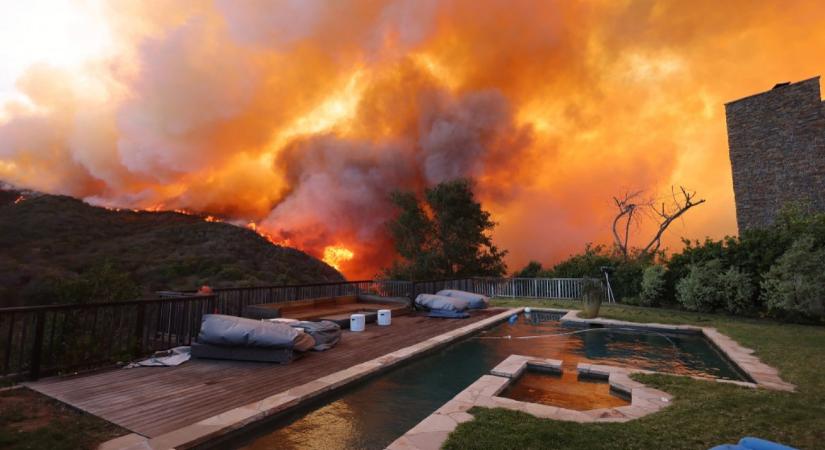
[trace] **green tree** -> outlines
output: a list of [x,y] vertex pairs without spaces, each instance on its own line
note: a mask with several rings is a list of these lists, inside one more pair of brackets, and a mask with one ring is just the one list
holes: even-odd
[[542,264],[536,261],[530,261],[525,267],[518,271],[512,275],[516,278],[537,278],[543,276],[543,269]]
[[472,181],[466,178],[442,183],[425,191],[423,201],[410,192],[396,192],[391,195],[391,200],[399,211],[398,217],[387,225],[400,259],[384,272],[385,277],[400,279],[428,279],[473,276],[501,276],[507,271],[503,258],[507,253],[493,245],[490,233],[496,225],[474,196]]

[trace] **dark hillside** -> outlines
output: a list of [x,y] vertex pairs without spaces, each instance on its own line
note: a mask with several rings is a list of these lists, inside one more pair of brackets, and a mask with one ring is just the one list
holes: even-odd
[[26,193],[0,189],[0,306],[94,300],[78,298],[76,284],[81,282],[87,289],[79,292],[101,292],[96,286],[108,280],[128,287],[129,294],[149,295],[157,289],[193,289],[206,282],[213,287],[247,285],[302,283],[343,280],[341,274],[326,264],[298,250],[274,245],[251,230],[220,222],[207,222],[200,217],[172,212],[119,211],[95,207],[70,197]]

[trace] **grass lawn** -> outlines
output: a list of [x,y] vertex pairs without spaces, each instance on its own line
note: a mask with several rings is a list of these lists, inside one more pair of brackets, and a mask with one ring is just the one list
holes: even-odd
[[[600,317],[638,322],[676,323],[715,327],[746,347],[753,348],[763,361],[778,368],[783,379],[797,385],[797,393],[788,393],[743,388],[732,385],[664,375],[634,375],[635,379],[670,393],[675,397],[673,404],[661,412],[622,424],[585,424],[539,419],[523,413],[500,409],[476,408],[470,411],[477,419],[460,425],[450,436],[444,447],[449,449],[705,449],[723,443],[734,443],[744,436],[756,436],[804,449],[825,448],[825,328],[660,309],[603,304]],[[500,306],[540,306],[578,309],[578,303],[558,300],[497,300],[493,303]]]
[[94,449],[102,442],[128,433],[128,431],[94,416],[78,411],[27,388],[20,388],[0,392],[0,449],[44,449],[55,450]]

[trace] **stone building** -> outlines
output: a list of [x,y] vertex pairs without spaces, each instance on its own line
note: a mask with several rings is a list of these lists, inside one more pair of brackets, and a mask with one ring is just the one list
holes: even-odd
[[771,90],[730,102],[725,105],[730,156],[731,161],[738,227],[740,232],[746,229],[765,226],[773,223],[780,209],[789,202],[797,203],[821,212],[825,211],[825,102],[821,100],[819,76],[799,82],[778,84]]

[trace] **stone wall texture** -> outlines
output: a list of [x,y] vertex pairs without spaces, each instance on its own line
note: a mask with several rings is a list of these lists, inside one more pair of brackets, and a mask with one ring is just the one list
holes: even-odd
[[738,226],[740,232],[750,228],[764,227],[773,223],[782,207],[789,203],[797,203],[818,212],[825,212],[825,102],[821,100],[819,76],[795,83],[778,85],[769,91],[737,100],[726,104],[726,117]]

